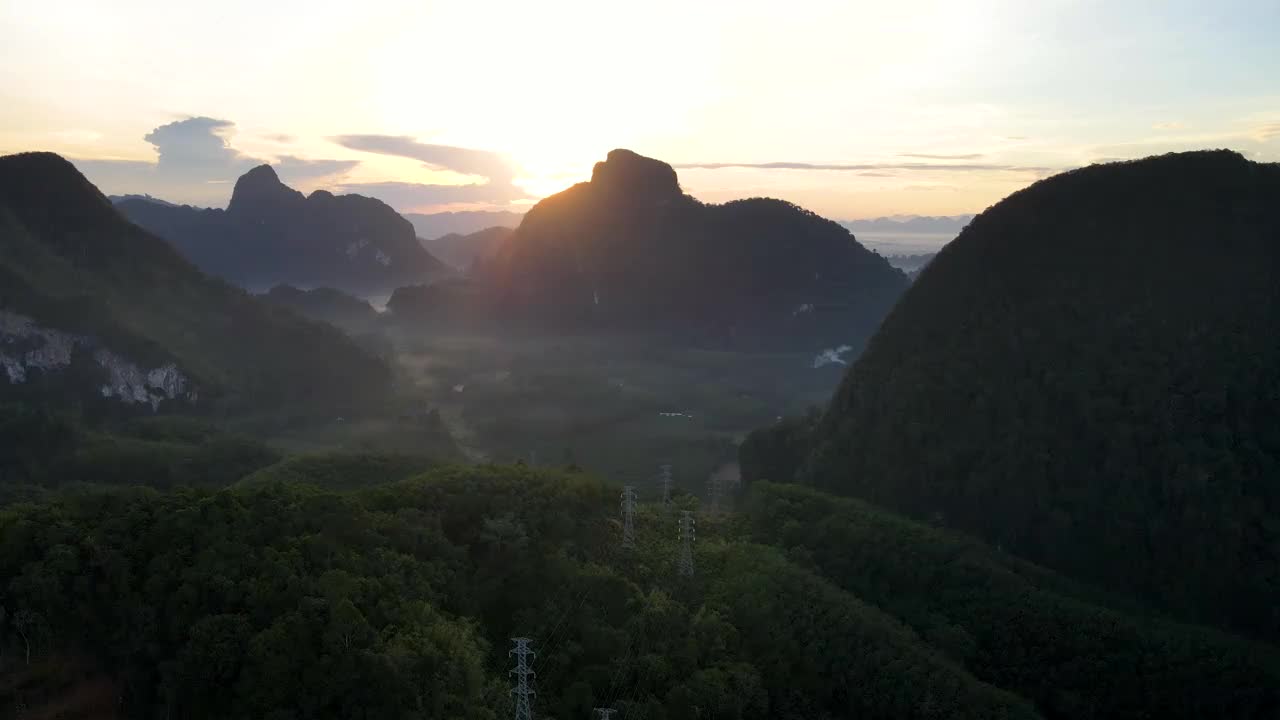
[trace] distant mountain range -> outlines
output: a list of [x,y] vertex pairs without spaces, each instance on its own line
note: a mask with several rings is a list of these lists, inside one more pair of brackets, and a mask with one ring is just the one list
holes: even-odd
[[383,293],[401,285],[426,281],[449,274],[450,270],[419,245],[413,226],[382,201],[358,195],[336,195],[318,190],[307,196],[282,184],[271,167],[263,164],[238,179],[228,209],[202,209],[159,202],[147,197],[123,197],[115,206],[132,221],[171,242],[184,255],[204,271],[250,289],[262,289],[285,283],[304,287],[329,286],[358,294]]
[[333,328],[308,321],[255,300],[242,291],[201,273],[163,240],[126,220],[69,162],[51,153],[24,153],[0,158],[0,397],[49,404],[72,404],[86,409],[154,409],[176,405],[215,408],[269,405],[354,406],[379,400],[389,388],[390,369]]
[[511,227],[495,226],[467,234],[452,233],[430,240],[423,240],[423,245],[431,254],[460,272],[467,272],[479,260],[487,259],[515,232]]
[[108,195],[107,198],[113,205],[130,200],[136,200],[149,202],[170,207],[181,207],[180,205],[157,198],[148,194],[126,194],[122,195]]
[[[905,275],[862,246],[841,226],[784,201],[757,198],[709,206],[683,193],[671,165],[624,150],[614,150],[594,168],[592,179],[544,199],[526,214],[519,227],[476,269],[471,292],[502,323],[577,331],[638,331],[681,337],[698,342],[725,342],[813,347],[860,346],[908,284]],[[416,296],[442,303],[449,292],[431,292]],[[401,302],[396,313],[408,312],[410,304]],[[424,314],[440,314],[424,307]]]
[[516,228],[525,214],[511,211],[458,211],[426,214],[418,213],[407,213],[403,216],[412,223],[418,236],[428,241],[450,234],[467,235],[492,227]]
[[1015,554],[1140,600],[1163,612],[1274,642],[1280,639],[1280,618],[1275,603],[1280,572],[1280,222],[1280,165],[1250,162],[1236,153],[1221,151],[1185,153],[1083,168],[1037,182],[983,212],[924,269],[846,376],[827,412],[808,429],[790,422],[752,436],[744,447],[744,477],[802,480],[981,537]]
[[927,216],[905,215],[852,220],[843,220],[839,223],[856,234],[860,232],[875,233],[903,233],[958,234],[975,216],[971,214],[950,216]]

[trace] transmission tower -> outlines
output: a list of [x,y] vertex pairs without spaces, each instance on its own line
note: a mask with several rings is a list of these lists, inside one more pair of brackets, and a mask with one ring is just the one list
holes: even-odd
[[624,486],[621,496],[621,505],[623,525],[622,536],[622,548],[633,549],[635,545],[634,514],[637,496],[634,486]]
[[715,471],[710,474],[708,481],[709,513],[713,515],[719,514],[721,510],[721,504],[723,489],[723,482],[719,472]]
[[611,720],[612,716],[618,711],[612,708],[594,708],[594,711],[597,715],[597,720]]
[[530,678],[536,675],[529,667],[529,660],[537,656],[529,647],[530,638],[517,637],[511,639],[516,646],[508,653],[517,657],[517,666],[509,672],[517,676],[516,687],[511,691],[515,698],[515,720],[532,720],[531,698],[537,694],[530,687]]
[[683,511],[679,520],[679,532],[680,546],[677,561],[677,569],[680,575],[689,576],[694,575],[694,566],[692,548],[695,532],[695,521],[690,511]]
[[660,466],[659,484],[661,491],[661,500],[664,511],[669,511],[671,502],[672,470],[671,464],[664,464]]

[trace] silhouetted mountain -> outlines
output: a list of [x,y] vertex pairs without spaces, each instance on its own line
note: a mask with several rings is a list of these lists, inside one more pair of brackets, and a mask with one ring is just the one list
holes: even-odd
[[523,217],[523,213],[507,211],[457,211],[434,213],[405,213],[404,217],[412,223],[418,236],[425,239],[434,239],[450,234],[468,235],[490,227],[501,227],[514,228],[519,225]]
[[891,265],[908,274],[908,277],[915,278],[923,268],[929,264],[935,258],[937,253],[922,253],[920,254],[890,255],[885,257]]
[[163,204],[137,198],[119,201],[116,206],[130,219],[171,242],[201,269],[250,289],[284,283],[303,286],[329,286],[356,293],[374,293],[448,274],[448,269],[421,247],[411,224],[380,200],[357,195],[336,196],[323,190],[307,196],[282,184],[270,166],[263,165],[249,171],[237,181],[228,209],[201,209]]
[[68,161],[50,153],[27,153],[0,158],[0,368],[0,395],[44,401],[57,397],[68,402],[143,405],[179,402],[204,406],[299,403],[356,404],[379,397],[389,386],[389,369],[333,329],[272,308],[223,283],[203,275],[161,239],[128,222]]
[[386,307],[391,319],[412,327],[482,328],[492,326],[494,321],[490,314],[480,289],[475,282],[467,278],[452,278],[440,282],[397,288],[388,299]]
[[514,232],[511,227],[495,226],[469,234],[451,233],[432,240],[423,240],[422,244],[432,255],[459,271],[468,271],[474,262],[488,257]]
[[125,194],[123,195],[108,195],[107,198],[113,205],[130,200],[137,200],[149,202],[172,207],[179,207],[181,206],[147,194]]
[[1074,575],[1128,593],[1182,617],[1280,640],[1280,520],[1280,173],[1280,165],[1251,163],[1236,153],[1222,151],[1185,153],[1080,169],[1039,182],[983,212],[922,272],[851,370],[811,437],[788,423],[784,437],[766,431],[751,437],[744,452],[744,474],[754,478],[800,461],[799,476],[809,482],[982,536],[1006,549]]
[[753,199],[708,206],[683,193],[672,166],[625,150],[614,150],[594,168],[592,179],[540,201],[476,276],[476,282],[501,316],[513,322],[578,330],[625,330],[681,335],[699,340],[759,343],[801,343],[807,346],[857,344],[872,331],[906,286],[906,277],[862,246],[840,225],[780,200]]
[[304,290],[288,285],[278,285],[262,296],[265,301],[288,309],[310,319],[333,323],[341,327],[352,326],[373,321],[379,316],[374,307],[364,300],[332,288],[319,288]]

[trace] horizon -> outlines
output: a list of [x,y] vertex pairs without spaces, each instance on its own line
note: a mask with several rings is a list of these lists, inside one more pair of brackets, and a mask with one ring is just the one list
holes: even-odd
[[1189,150],[1227,147],[1257,161],[1280,161],[1280,59],[1267,30],[1280,24],[1280,6],[1238,1],[1207,8],[1195,3],[1048,3],[1033,8],[1002,0],[962,8],[933,0],[898,4],[815,2],[784,10],[762,3],[659,7],[640,12],[567,1],[536,8],[512,4],[376,3],[353,18],[338,9],[292,3],[227,3],[193,27],[182,10],[148,0],[120,8],[81,2],[0,6],[0,153],[46,149],[64,155],[107,194],[144,194],[183,204],[225,208],[235,178],[254,165],[270,163],[293,188],[375,196],[403,213],[469,210],[524,211],[539,199],[590,177],[591,167],[613,148],[624,147],[675,166],[685,192],[710,203],[760,195],[786,199],[828,217],[853,220],[902,215],[946,216],[976,213],[1037,179],[1094,162]]

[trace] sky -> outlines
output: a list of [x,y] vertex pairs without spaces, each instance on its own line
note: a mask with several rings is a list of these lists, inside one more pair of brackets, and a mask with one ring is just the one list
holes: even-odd
[[753,196],[781,197],[833,218],[973,213],[1043,176],[1094,162],[1200,148],[1230,148],[1261,161],[1280,161],[1280,3],[1275,0],[964,0],[788,0],[651,0],[629,3],[600,0],[350,2],[230,0],[201,4],[143,0],[0,0],[0,154],[45,149],[65,155],[108,194],[143,193],[182,203],[224,207],[238,175],[265,161],[294,187],[374,195],[402,211],[526,209],[540,198],[589,177],[592,165],[613,148],[628,148],[675,165],[684,190],[708,202]]

